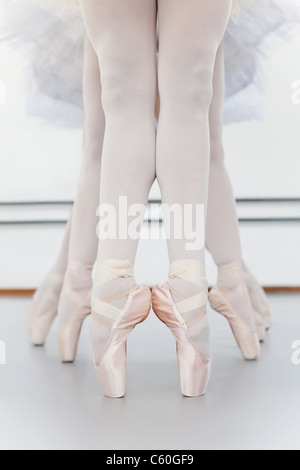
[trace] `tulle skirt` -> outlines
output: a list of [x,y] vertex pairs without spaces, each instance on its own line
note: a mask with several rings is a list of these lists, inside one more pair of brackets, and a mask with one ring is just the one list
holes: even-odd
[[300,0],[257,0],[252,6],[241,13],[236,21],[231,21],[227,30],[225,43],[226,49],[226,78],[227,84],[224,117],[226,124],[254,119],[258,120],[264,118],[266,85],[268,82],[269,62],[275,52],[284,44],[300,35]]
[[40,7],[45,9],[49,9],[66,10],[66,9],[74,13],[80,13],[79,0],[31,0]]
[[[83,111],[82,90],[83,48],[85,31],[81,16],[73,13],[78,13],[78,0],[0,0],[0,5],[6,14],[6,22],[5,35],[11,42],[25,51],[29,58],[32,79],[30,83],[35,85],[35,98],[30,92],[30,107],[32,111],[46,117],[55,115],[52,109],[56,107],[60,122],[63,117],[67,124],[82,123]],[[258,119],[263,116],[263,97],[266,71],[265,66],[275,47],[288,40],[295,34],[295,29],[300,35],[300,0],[233,0],[233,18],[230,22],[225,39],[226,63],[226,83],[225,122],[230,123],[243,120]]]
[[[34,0],[40,7],[47,8],[51,8],[55,7],[66,8],[70,9],[74,11],[79,11],[79,0]],[[242,9],[252,4],[258,0],[233,0],[232,10],[233,14],[238,14],[241,10]]]

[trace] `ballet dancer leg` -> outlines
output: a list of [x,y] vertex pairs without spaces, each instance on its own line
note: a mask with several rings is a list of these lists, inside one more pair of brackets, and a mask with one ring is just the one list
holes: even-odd
[[99,203],[101,161],[105,124],[105,119],[102,104],[102,94],[101,81],[98,58],[88,37],[86,36],[84,58],[84,69],[83,82],[85,115],[84,132],[84,157],[76,200],[74,206],[70,242],[68,264],[58,309],[59,327],[59,351],[62,362],[71,362],[75,360],[78,342],[82,326],[84,320],[91,312],[92,269],[97,257],[98,240],[96,231],[97,223],[97,210]]
[[[97,57],[90,42],[87,37],[85,44],[83,86],[85,113],[84,136],[84,144],[83,148],[84,158],[78,189],[73,210],[72,219],[69,224],[70,230],[67,243],[65,243],[62,252],[65,261],[64,268],[64,284],[61,279],[60,289],[55,299],[56,307],[52,314],[35,321],[32,332],[32,339],[35,344],[44,344],[57,310],[57,305],[59,300],[59,342],[61,359],[65,362],[73,361],[75,357],[78,338],[83,319],[90,313],[90,292],[92,284],[91,271],[97,255],[96,216],[96,210],[98,205],[102,147],[105,124],[101,101],[101,88],[99,67]],[[82,243],[79,242],[82,236]]]
[[[243,267],[238,221],[235,201],[231,185],[224,161],[224,151],[222,139],[222,133],[223,123],[222,116],[224,96],[224,65],[223,46],[221,45],[217,55],[214,74],[213,87],[213,98],[210,109],[210,124],[211,158],[207,222],[207,246],[212,254],[219,269],[219,273],[217,287],[212,290],[209,297],[213,308],[227,317],[232,328],[237,341],[246,359],[256,359],[259,354],[259,347],[257,337],[255,333],[255,325],[250,297],[247,289],[247,285]],[[264,325],[262,325],[264,335],[265,333]]]
[[[155,139],[156,135],[154,111],[157,91],[156,52],[156,0],[81,0],[80,4],[87,30],[99,59],[102,87],[102,102],[106,120],[106,128],[103,148],[100,189],[99,258],[93,290],[91,332],[93,340],[96,371],[104,395],[115,398],[124,396],[126,389],[126,345],[128,337],[133,328],[147,317],[150,310],[151,297],[149,288],[136,285],[133,271],[141,223],[143,219],[150,190],[155,178]],[[123,204],[128,207],[129,212],[124,208]]]
[[[72,220],[72,214],[68,221],[65,232],[62,245],[57,259],[52,268],[35,293],[28,313],[28,329],[31,333],[34,327],[34,326],[39,319],[45,316],[52,322],[50,318],[54,319],[57,313],[59,297],[62,289],[65,272],[67,268],[68,258],[68,254],[70,239]],[[39,331],[36,333],[40,336],[33,337],[33,343],[37,345],[42,345],[44,342],[44,334],[41,339]]]
[[[158,0],[159,34],[159,66],[158,75],[161,106],[158,126],[157,147],[157,175],[161,190],[167,233],[169,237],[168,246],[171,266],[168,283],[155,288],[153,292],[153,307],[158,317],[172,330],[177,342],[180,378],[182,393],[186,396],[199,396],[205,393],[210,375],[210,359],[209,328],[206,313],[208,288],[205,273],[205,216],[207,204],[209,169],[209,112],[212,96],[212,82],[216,55],[228,23],[232,4],[231,0],[190,0],[186,2],[179,0]],[[178,213],[182,212],[185,217],[170,225],[169,213],[171,208]],[[203,232],[196,244],[191,243],[190,235],[194,227],[198,235]],[[198,216],[197,225],[192,219],[191,212]],[[178,229],[184,225],[185,229],[179,237]]]

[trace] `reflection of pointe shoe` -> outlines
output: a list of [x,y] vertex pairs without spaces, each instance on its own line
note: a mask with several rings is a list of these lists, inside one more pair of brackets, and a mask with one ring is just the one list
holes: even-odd
[[[96,374],[102,390],[105,396],[112,398],[121,398],[125,396],[126,392],[126,371],[127,339],[134,328],[139,324],[145,321],[149,314],[151,309],[151,295],[149,287],[133,285],[134,286],[101,299],[94,295],[92,297],[92,317],[90,327],[93,342]],[[99,285],[96,277],[95,287],[121,278],[133,278],[133,268],[128,261],[107,260],[99,264],[101,279]],[[126,301],[124,308],[120,309],[113,305],[123,299]]]
[[27,328],[29,332],[31,332],[33,327],[34,321],[36,317],[38,309],[39,304],[33,299],[32,303],[28,312],[27,321]]
[[[152,303],[153,309],[158,318],[170,329],[176,340],[180,381],[182,394],[188,397],[197,397],[205,394],[209,382],[211,365],[211,358],[209,340],[209,328],[206,314],[207,294],[208,288],[205,276],[203,263],[196,261],[184,260],[175,262],[171,266],[169,279],[169,283],[155,287],[152,294]],[[198,292],[197,294],[187,298],[187,295],[183,294],[183,286],[189,284],[183,284],[182,281],[194,286],[194,292]],[[179,286],[181,282],[180,291],[174,288],[171,280],[175,280]],[[173,295],[181,301],[175,303]]]
[[71,363],[75,361],[78,343],[81,331],[85,318],[91,314],[91,300],[92,278],[92,272],[93,266],[84,264],[76,261],[70,261],[65,275],[64,285],[61,293],[58,311],[59,325],[58,340],[59,338],[59,350],[61,361],[65,363]]
[[266,331],[265,317],[262,313],[262,312],[257,310],[254,308],[253,310],[254,318],[256,326],[257,335],[260,342],[264,342],[266,338]]
[[[265,320],[266,330],[268,331],[271,329],[272,325],[272,320],[271,311],[268,302],[265,302],[265,300],[262,304],[263,312],[264,310]],[[264,294],[265,296],[265,291]]]
[[37,346],[42,346],[45,342],[50,329],[57,314],[57,311],[60,293],[62,288],[64,276],[62,274],[52,273],[47,276],[47,277],[36,292],[28,316],[28,327],[31,334],[32,343]]
[[268,330],[270,329],[272,324],[271,317],[271,313],[266,294],[264,290],[251,272],[247,270],[246,275],[246,280],[248,289],[251,299],[252,303],[256,305],[256,310],[260,312],[260,316],[263,316],[265,329]]
[[[214,287],[211,291],[209,295],[210,304],[213,309],[227,318],[237,343],[242,353],[246,360],[256,360],[260,355],[260,347],[259,342],[255,328],[251,326],[236,312],[220,289],[218,287]],[[240,286],[236,286],[237,289]]]

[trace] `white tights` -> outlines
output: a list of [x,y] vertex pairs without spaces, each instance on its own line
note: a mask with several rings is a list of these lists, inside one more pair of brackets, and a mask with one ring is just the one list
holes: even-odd
[[[111,207],[116,211],[117,221],[124,214],[120,205],[120,198],[126,198],[127,208],[137,205],[144,208],[140,214],[140,224],[142,223],[150,190],[155,179],[155,150],[156,140],[155,117],[155,105],[157,93],[156,40],[156,0],[81,0],[80,5],[87,31],[98,57],[101,72],[102,94],[102,103],[106,121],[105,135],[102,156],[100,191],[100,208]],[[135,262],[138,241],[138,237],[129,236],[129,231],[121,236],[119,224],[117,222],[117,233],[100,239],[98,255],[99,260],[92,298],[106,298],[114,296],[114,292],[123,291],[132,287],[132,277],[120,276],[110,282],[100,282],[106,271],[117,260],[130,268]],[[136,217],[128,214],[127,230]],[[124,297],[118,307],[122,308],[127,301]]]
[[[86,264],[94,264],[97,255],[96,226],[95,209],[99,202],[101,156],[98,149],[102,149],[102,145],[105,127],[105,121],[101,101],[95,100],[94,96],[101,96],[101,87],[98,61],[88,38],[86,42],[85,56],[89,56],[84,63],[85,91],[91,99],[85,99],[85,143],[84,160],[82,170],[85,174],[80,177],[80,181],[86,181],[78,189],[74,209],[77,209],[77,220],[74,224],[71,217],[67,225],[64,238],[59,255],[51,272],[64,274],[67,266],[69,253],[71,260],[78,260]],[[238,221],[235,200],[229,176],[225,166],[224,150],[222,138],[222,130],[223,126],[222,115],[224,92],[224,67],[223,46],[220,46],[216,60],[213,82],[213,97],[210,108],[209,120],[210,126],[210,162],[209,193],[207,213],[207,221],[206,242],[216,264],[220,266],[234,262],[241,262],[242,258]],[[97,178],[88,179],[87,175],[94,175],[96,172]],[[94,66],[89,68],[93,58]],[[87,214],[92,215],[87,220]],[[72,248],[69,246],[72,238]]]
[[98,59],[90,40],[86,38],[85,43],[83,81],[83,93],[85,114],[83,152],[84,156],[77,193],[70,223],[69,250],[64,282],[58,309],[58,314],[61,328],[72,319],[75,311],[87,298],[92,285],[92,268],[95,262],[95,256],[98,244],[96,229],[97,218],[96,214],[99,201],[101,161],[105,124],[105,119],[101,101],[102,94]]
[[97,56],[88,38],[86,38],[84,60],[83,87],[85,115],[83,151],[84,155],[77,193],[73,210],[70,242],[69,251],[69,260],[74,260],[89,265],[94,264],[98,241],[95,228],[97,221],[96,213],[99,201],[101,162],[102,151],[105,126],[105,118],[101,102],[101,93],[102,95],[99,66]]
[[[82,8],[93,44],[87,39],[85,48],[84,95],[86,113],[83,168],[72,218],[69,223],[61,252],[53,270],[60,273],[66,270],[69,249],[69,260],[78,262],[78,278],[75,283],[81,285],[82,273],[95,262],[97,249],[96,226],[96,209],[98,205],[102,146],[106,120],[107,125],[103,153],[101,191],[101,202],[113,204],[118,208],[118,196],[128,195],[128,202],[145,204],[154,179],[156,166],[164,204],[203,204],[206,208],[208,187],[209,131],[210,124],[211,163],[207,225],[207,244],[218,266],[222,267],[219,283],[227,290],[226,264],[232,263],[236,274],[237,263],[241,263],[241,251],[235,203],[229,178],[224,165],[224,153],[222,143],[222,106],[224,91],[223,49],[220,45],[230,11],[230,1],[224,1],[216,8],[217,0],[213,0],[208,4],[203,0],[192,0],[188,8],[178,0],[159,0],[160,55],[158,75],[161,106],[157,144],[157,160],[155,161],[154,107],[156,95],[155,27],[156,23],[156,3],[149,0],[127,0],[117,9],[115,0],[84,0]],[[128,259],[134,264],[137,240],[101,240],[100,259]],[[203,261],[204,250],[186,251],[186,240],[170,239],[169,248],[171,262],[187,258]],[[97,296],[111,295],[120,288],[128,288],[132,280],[122,279],[122,287],[116,281],[102,292],[101,285],[97,290]],[[101,101],[101,85],[98,58],[92,46],[96,49],[100,61],[104,112]],[[247,317],[250,311],[249,299],[243,298],[238,303],[246,305]],[[130,21],[124,22],[129,4]],[[229,284],[232,284],[232,272],[229,268]],[[212,76],[214,92],[212,102]],[[74,268],[70,272],[74,279]],[[190,289],[185,285],[186,294]]]
[[242,262],[242,254],[240,237],[236,204],[231,182],[225,164],[225,156],[223,144],[223,106],[225,90],[224,52],[222,43],[218,52],[215,67],[213,83],[213,97],[210,109],[209,119],[210,129],[210,165],[209,188],[207,219],[206,244],[208,249],[211,253],[217,266],[221,266],[234,262]]
[[84,59],[83,82],[83,92],[85,115],[83,149],[83,160],[74,206],[67,225],[61,249],[58,257],[51,272],[64,274],[67,268],[69,261],[74,261],[89,266],[95,263],[98,245],[96,230],[97,219],[96,214],[99,201],[100,184],[101,162],[103,142],[105,129],[105,118],[102,106],[101,97],[102,93],[99,64],[97,56],[91,43],[87,36],[85,40]]
[[[128,206],[135,204],[145,205],[156,174],[161,188],[163,203],[169,206],[176,204],[182,207],[187,204],[194,208],[198,205],[204,206],[206,213],[209,169],[209,109],[212,97],[212,83],[216,55],[223,38],[231,11],[231,0],[189,0],[188,5],[180,0],[125,0],[121,3],[115,0],[81,0],[80,4],[87,31],[98,57],[101,71],[102,93],[102,102],[106,120],[106,126],[102,157],[100,193],[101,207],[108,204],[118,208],[120,197],[127,196]],[[129,237],[125,240],[115,239],[100,240],[99,257],[100,261],[113,259],[128,260],[134,265],[138,240]],[[168,242],[170,261],[189,259],[204,261],[204,246],[187,252],[188,238],[175,239],[174,231]],[[157,90],[157,74],[161,106],[161,111],[156,139],[154,120],[154,112]],[[156,68],[156,41],[157,7],[159,23],[159,55],[158,72]],[[95,285],[94,295],[98,297],[107,296],[107,286]],[[103,269],[103,262],[99,262],[99,270]],[[204,216],[201,229],[205,230]]]
[[223,45],[221,45],[217,55],[213,83],[214,92],[209,114],[211,148],[209,189],[207,223],[207,246],[213,257],[218,267],[218,286],[234,309],[248,324],[254,328],[254,322],[252,305],[246,282],[243,262],[236,204],[229,176],[225,166],[225,159],[222,135],[223,123],[223,118],[222,114],[225,88],[224,81],[224,56]]
[[[159,79],[162,108],[158,132],[157,171],[165,202],[180,201],[205,204],[207,191],[208,130],[207,115],[211,97],[211,80],[215,54],[228,18],[230,2],[223,2],[216,15],[216,5],[205,10],[203,1],[194,0],[190,11],[185,11],[170,1],[162,0],[159,4],[160,48]],[[105,117],[100,103],[101,91],[99,64],[88,40],[85,52],[85,104],[86,112],[85,139],[86,147],[83,171],[74,209],[75,215],[72,230],[69,257],[90,265],[96,260],[95,225],[95,211],[98,204],[99,179],[94,176],[100,173],[101,158],[99,154],[101,150],[105,124]],[[218,264],[223,264],[222,255],[235,261],[238,257],[229,253],[240,252],[239,236],[233,195],[225,168],[222,141],[222,123],[223,77],[222,52],[221,47],[217,54],[213,99],[210,114],[211,140],[211,165],[207,231],[208,246]],[[135,152],[130,150],[135,144],[144,143],[136,126],[136,137],[131,139],[122,132],[123,138],[129,149],[126,153],[119,136],[115,140],[108,135],[105,143],[106,155],[105,159],[106,173],[113,179],[102,177],[102,184],[108,189],[102,188],[102,195],[110,191],[110,181],[120,180],[126,190],[118,192],[128,194],[128,189],[140,188],[141,197],[132,196],[133,202],[145,201],[155,175],[154,157],[146,159],[146,153],[153,155],[153,104],[155,99],[152,93],[150,112],[147,107],[149,132],[146,132],[152,152]],[[143,72],[156,73],[151,52],[145,54],[141,67],[131,67],[133,56],[126,58],[131,72],[128,77],[122,52],[120,71],[116,70],[117,64],[113,61],[114,67],[104,72],[109,90],[108,97],[112,95],[112,103],[107,98],[109,110],[114,103],[118,109],[119,121],[127,117],[125,111],[121,114],[122,105],[130,104],[131,110],[136,101],[140,101],[141,93],[145,91],[145,87],[140,90],[133,76],[142,68]],[[129,258],[134,261],[137,242],[125,243],[118,241],[103,242],[100,254],[103,258]],[[102,27],[91,9],[98,8],[102,15],[104,7],[108,10],[108,2],[85,1],[82,7],[86,19],[92,23],[97,40],[101,42],[98,33]],[[203,252],[186,252],[185,241],[170,240],[169,247],[171,260],[190,257],[203,258]],[[226,245],[220,242],[224,227],[216,227],[220,218],[220,198],[222,202],[222,213],[227,210],[234,217],[227,217],[226,229],[230,231]],[[187,57],[185,50],[190,44],[182,44],[181,35],[190,20],[195,36],[188,39],[191,43],[191,58]],[[153,46],[153,36],[155,12],[155,2],[148,1],[146,10],[151,12],[152,26],[148,47],[143,43],[147,50]],[[56,264],[62,267],[66,264],[68,236]],[[220,31],[206,35],[207,25],[216,18]],[[139,14],[139,25],[142,18],[148,23],[140,8],[134,16],[133,8],[129,8],[132,20]],[[216,180],[223,181],[222,188],[228,186],[226,203],[223,190],[219,196],[219,184],[213,184]],[[114,54],[104,54],[103,68]],[[110,28],[110,40],[119,46],[118,41]],[[156,90],[153,75],[149,89]],[[126,79],[117,83],[116,76],[120,75]],[[111,202],[117,195],[104,197]],[[142,112],[141,106],[134,106],[136,112]],[[105,40],[105,50],[109,47],[108,40]],[[140,60],[136,51],[134,61]],[[134,111],[130,111],[130,118],[134,118]],[[198,124],[190,128],[191,121]],[[115,122],[115,127],[121,126],[120,122]],[[203,45],[194,47],[195,42]],[[199,41],[203,34],[205,41]],[[143,29],[136,28],[144,35]],[[132,7],[137,3],[131,0]],[[147,183],[140,184],[145,178]],[[126,129],[130,126],[127,120]],[[107,156],[112,152],[111,159]],[[207,80],[199,79],[204,76]]]
[[[157,92],[156,67],[156,0],[82,0],[80,4],[87,30],[99,59],[102,87],[102,103],[106,120],[106,125],[102,159],[100,198],[102,208],[108,205],[115,207],[119,216],[119,197],[127,197],[128,207],[137,204],[146,206],[150,190],[155,178],[155,126],[154,111]],[[133,264],[135,260],[138,240],[131,237],[123,240],[117,232],[117,237],[101,240],[99,247],[99,260],[110,259],[129,260]]]
[[[231,9],[231,0],[190,0],[186,2],[179,0],[159,0],[159,90],[161,105],[157,141],[157,175],[161,190],[163,203],[169,206],[179,204],[182,208],[186,204],[195,209],[196,205],[203,205],[206,213],[208,192],[209,166],[209,110],[212,98],[213,86],[213,78],[216,55],[226,29]],[[189,251],[185,248],[190,241],[184,236],[180,241],[171,236],[169,244],[170,262],[180,259],[197,259],[204,262],[204,247]]]

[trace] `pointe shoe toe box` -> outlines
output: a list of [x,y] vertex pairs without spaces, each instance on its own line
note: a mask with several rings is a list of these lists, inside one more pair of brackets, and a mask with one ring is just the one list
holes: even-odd
[[177,310],[176,305],[173,300],[168,284],[166,284],[157,286],[153,289],[152,296],[152,303],[153,309],[156,315],[171,331],[176,340],[176,345],[178,360],[179,374],[182,394],[186,397],[199,397],[205,395],[209,381],[211,368],[211,358],[205,358],[197,348],[190,337],[189,330],[186,323]]
[[130,290],[127,301],[123,310],[120,310],[118,316],[110,326],[110,322],[105,316],[105,306],[101,301],[100,305],[97,300],[93,299],[93,305],[101,307],[98,312],[93,309],[92,320],[90,326],[94,349],[94,359],[97,378],[103,393],[106,397],[113,398],[121,398],[125,396],[126,392],[126,370],[127,340],[133,329],[139,324],[146,320],[151,310],[151,293],[149,288],[145,286],[136,286]]
[[215,286],[211,291],[209,295],[209,300],[212,308],[227,319],[229,323],[237,343],[245,359],[249,361],[257,360],[260,356],[260,346],[256,330],[249,325],[237,314],[219,288]]

